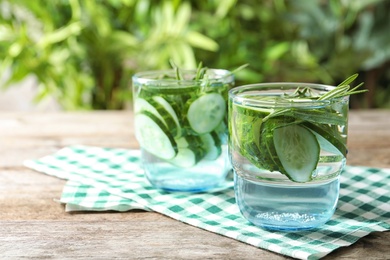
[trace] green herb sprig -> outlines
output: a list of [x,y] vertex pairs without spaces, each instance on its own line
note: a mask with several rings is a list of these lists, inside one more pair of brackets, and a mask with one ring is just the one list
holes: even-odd
[[[208,67],[204,67],[202,62],[200,62],[197,67],[194,80],[197,81],[205,79],[205,75],[207,75],[206,73],[209,68]],[[170,60],[170,64],[174,70],[175,72],[176,81],[177,80],[184,80],[184,77],[182,73],[180,68],[177,66],[173,60]],[[248,64],[244,64],[235,69],[228,74],[226,75],[232,75],[242,70],[248,66],[250,65]]]
[[363,90],[356,90],[359,88],[365,83],[363,82],[361,83],[352,89],[350,89],[350,85],[349,84],[353,82],[358,76],[358,74],[355,74],[349,77],[337,86],[337,87],[323,95],[318,98],[318,100],[326,100],[336,98],[340,98],[345,96],[349,96],[355,94],[366,92],[368,91],[367,89]]
[[[318,95],[314,94],[312,90],[307,87],[303,88],[299,87],[290,95],[284,95],[284,97],[289,99],[292,102],[302,99],[323,100],[327,100],[349,96],[355,94],[363,93],[368,91],[367,89],[361,90],[357,90],[364,84],[363,82],[359,84],[355,87],[351,89],[350,84],[358,77],[358,73],[352,75],[346,79],[336,87],[328,92],[322,95]],[[263,122],[264,122],[273,117],[284,115],[289,115],[294,114],[293,108],[287,108],[283,109],[278,109],[270,113],[270,114],[263,118]],[[308,115],[306,120],[310,122],[310,115]],[[338,120],[338,115],[335,115],[334,120]],[[328,114],[330,120],[332,120],[332,115]],[[313,118],[313,121],[318,120],[318,118]]]

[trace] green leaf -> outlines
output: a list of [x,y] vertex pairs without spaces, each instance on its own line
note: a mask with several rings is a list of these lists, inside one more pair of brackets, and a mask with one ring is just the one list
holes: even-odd
[[38,43],[38,46],[40,46],[43,48],[48,47],[46,46],[50,45],[66,40],[68,37],[79,34],[83,28],[82,23],[80,22],[74,22],[70,24],[51,33],[46,34]]
[[131,48],[136,48],[139,43],[138,39],[130,33],[123,31],[116,30],[118,31],[113,31],[111,35],[108,37],[110,42],[117,46],[122,46],[122,48],[128,47]]
[[195,31],[189,31],[185,36],[187,40],[192,46],[200,48],[206,50],[213,51],[217,51],[219,47],[217,43],[215,41],[208,37]]
[[341,116],[336,113],[328,112],[330,111],[318,110],[298,110],[294,109],[287,113],[290,117],[294,117],[298,119],[303,121],[307,121],[321,124],[342,125],[346,125],[347,122],[345,117]]
[[219,0],[218,6],[216,12],[216,16],[220,19],[226,17],[229,11],[234,7],[237,2],[237,0]]
[[290,43],[286,42],[281,42],[274,45],[267,49],[266,56],[267,54],[267,59],[272,60],[278,60],[280,57],[288,52],[290,47]]
[[171,46],[173,47],[172,52],[177,54],[176,60],[180,60],[180,63],[183,68],[193,69],[196,65],[196,62],[193,50],[189,44],[185,43],[178,43],[178,44]]
[[351,85],[349,84],[352,83],[358,76],[357,72],[356,74],[354,74],[350,76],[341,83],[340,82],[339,86]]
[[72,13],[72,20],[75,21],[80,20],[82,16],[82,12],[80,6],[79,0],[69,0],[69,3],[71,7]]
[[318,98],[318,100],[325,100],[337,97],[339,95],[347,92],[349,89],[350,88],[349,85],[339,85],[339,86],[326,93]]
[[4,24],[0,24],[0,42],[9,42],[14,40],[17,36],[17,35],[13,30],[11,26]]
[[188,27],[189,21],[191,17],[191,6],[187,3],[183,3],[179,8],[176,15],[174,24],[173,24],[175,31],[180,32],[182,32]]
[[8,50],[8,55],[9,53],[10,57],[17,57],[22,51],[24,46],[19,42],[16,42],[14,43],[10,46]]

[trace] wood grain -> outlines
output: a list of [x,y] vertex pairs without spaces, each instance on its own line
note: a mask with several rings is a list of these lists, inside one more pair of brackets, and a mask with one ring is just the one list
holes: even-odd
[[[0,259],[40,258],[49,259],[91,258],[96,259],[118,258],[135,259],[287,259],[290,258],[264,250],[188,225],[153,212],[133,211],[122,213],[111,212],[95,213],[66,213],[63,206],[56,201],[60,196],[65,181],[29,170],[21,165],[24,160],[37,158],[52,153],[65,146],[78,144],[126,148],[139,148],[133,133],[132,113],[128,111],[107,111],[103,112],[43,113],[0,113]],[[390,110],[350,111],[348,146],[348,164],[390,168]],[[390,251],[390,232],[377,232],[369,235],[351,246],[337,250],[323,259],[389,259]]]

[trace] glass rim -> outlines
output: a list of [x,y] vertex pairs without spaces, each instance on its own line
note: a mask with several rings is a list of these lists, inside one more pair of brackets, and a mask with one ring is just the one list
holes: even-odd
[[[216,82],[220,81],[227,82],[234,82],[234,75],[231,71],[224,69],[218,69],[208,68],[205,73],[210,76],[206,78],[198,80],[192,79],[181,79],[181,80],[173,78],[158,78],[157,76],[161,76],[168,75],[173,77],[176,75],[176,71],[174,69],[158,70],[143,71],[135,73],[132,77],[133,82],[136,81],[141,84],[152,83],[157,83],[161,82],[168,83],[175,83],[179,82],[184,84],[188,83],[189,84],[207,82],[211,82],[209,81]],[[181,72],[188,76],[196,76],[197,70],[195,69],[182,69]]]
[[[349,98],[348,96],[329,99],[323,100],[309,99],[285,99],[281,98],[276,100],[274,99],[264,100],[266,99],[261,100],[243,95],[251,91],[261,93],[261,96],[279,96],[283,94],[283,90],[286,90],[285,94],[289,90],[295,90],[299,87],[308,87],[314,90],[322,92],[328,92],[337,87],[323,84],[312,83],[296,82],[271,82],[269,83],[257,83],[245,85],[238,86],[233,88],[229,91],[229,100],[245,105],[252,106],[271,106],[275,108],[282,107],[280,108],[291,107],[304,107],[323,106],[335,101],[348,100]],[[272,90],[279,91],[278,93],[275,92],[271,93]]]

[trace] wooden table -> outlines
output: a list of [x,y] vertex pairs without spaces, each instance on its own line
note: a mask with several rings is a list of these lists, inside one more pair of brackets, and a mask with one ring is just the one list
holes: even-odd
[[[163,258],[176,259],[289,259],[289,258],[236,241],[180,222],[156,213],[137,211],[121,213],[108,212],[98,213],[66,213],[63,206],[54,200],[60,197],[65,181],[33,171],[22,166],[24,159],[32,159],[53,153],[65,146],[76,144],[128,148],[139,148],[133,134],[132,114],[128,111],[112,112],[37,113],[0,113],[0,259],[41,258],[54,258],[58,259],[83,258],[87,257],[105,259],[116,257],[130,259],[159,259]],[[348,164],[390,168],[390,110],[373,110],[369,111],[351,111],[350,115],[348,143],[349,147]],[[390,259],[390,232],[380,232],[371,234],[349,247],[337,250],[324,259]]]

